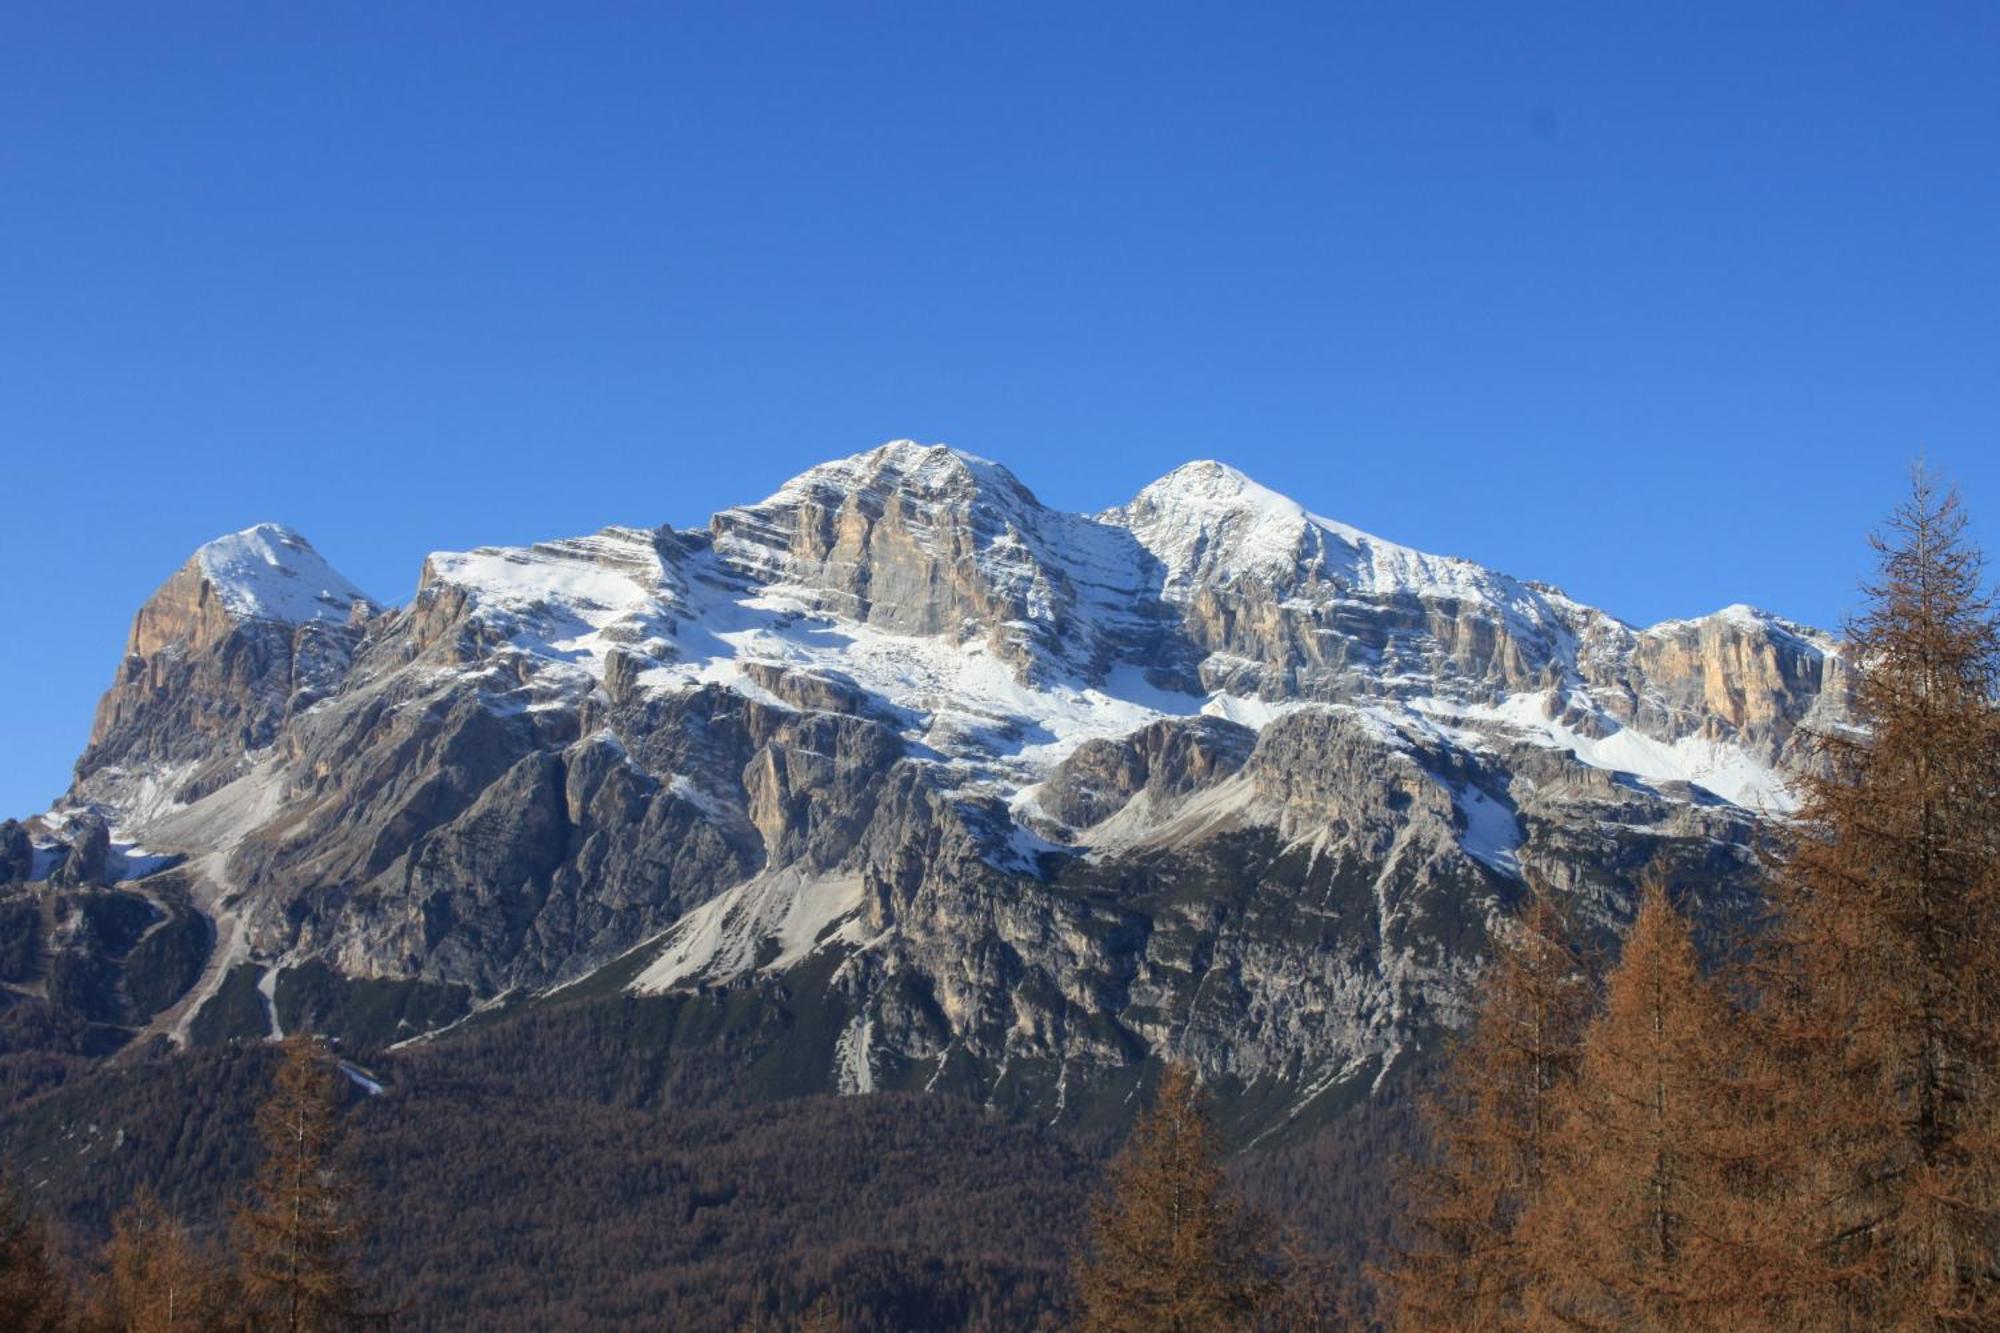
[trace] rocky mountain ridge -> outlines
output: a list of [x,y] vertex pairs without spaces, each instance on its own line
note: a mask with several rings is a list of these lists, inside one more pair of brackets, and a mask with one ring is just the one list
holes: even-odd
[[762,503],[721,511],[705,529],[609,529],[588,538],[430,556],[408,606],[378,608],[289,531],[264,525],[205,547],[143,607],[66,801],[14,833],[23,895],[59,872],[143,893],[168,918],[208,923],[213,942],[199,975],[170,1005],[121,1015],[128,1030],[184,1040],[316,1013],[336,1025],[356,987],[392,997],[394,1038],[409,1039],[480,1008],[588,992],[778,994],[816,1017],[799,1050],[833,1088],[948,1087],[1060,1117],[1114,1092],[1136,1062],[1175,1052],[1262,1099],[1271,1125],[1364,1088],[1427,1031],[1454,1020],[1493,913],[1538,872],[1604,930],[1617,928],[1640,866],[1666,863],[1721,913],[1755,896],[1751,848],[1814,728],[1840,725],[1847,669],[1829,637],[1746,607],[1639,630],[1544,586],[1400,546],[1316,515],[1218,463],[1191,463],[1095,517],[1048,510],[1006,468],[947,449],[899,442],[809,470]]

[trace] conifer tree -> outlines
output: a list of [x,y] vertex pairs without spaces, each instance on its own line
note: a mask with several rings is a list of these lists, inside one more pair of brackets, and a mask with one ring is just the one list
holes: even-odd
[[2000,850],[2000,726],[1994,704],[2000,677],[2000,634],[1958,496],[1918,470],[1911,495],[1874,543],[1880,562],[1865,614],[1850,627],[1848,654],[1858,669],[1850,729],[1823,737],[1824,769],[1808,777],[1774,893],[1778,916],[1771,952],[1770,1034],[1788,1075],[1775,1142],[1792,1150],[1796,1189],[1781,1219],[1793,1241],[1783,1269],[1803,1301],[1800,1322],[1906,1330],[2000,1325]]
[[1360,1310],[1357,1295],[1339,1265],[1329,1256],[1310,1247],[1305,1238],[1288,1228],[1277,1243],[1275,1268],[1268,1297],[1262,1302],[1252,1326],[1264,1333],[1340,1333],[1373,1326]]
[[827,1293],[820,1296],[801,1316],[796,1326],[797,1333],[844,1333],[848,1326],[831,1294]]
[[1093,1207],[1089,1254],[1077,1273],[1083,1333],[1203,1333],[1248,1327],[1271,1290],[1263,1253],[1264,1229],[1259,1219],[1229,1194],[1219,1161],[1220,1141],[1191,1068],[1170,1063],[1151,1106],[1137,1119],[1130,1139],[1108,1168],[1108,1191]]
[[105,1273],[92,1314],[93,1326],[122,1333],[207,1333],[230,1326],[236,1310],[227,1264],[222,1256],[194,1242],[184,1227],[149,1193],[144,1193],[114,1219],[112,1236],[105,1249]]
[[1617,966],[1607,980],[1602,1010],[1587,1029],[1575,1080],[1559,1097],[1558,1133],[1545,1189],[1522,1224],[1536,1279],[1528,1300],[1530,1323],[1542,1327],[1594,1329],[1723,1330],[1762,1326],[1762,1313],[1732,1278],[1755,1228],[1750,1206],[1758,1105],[1768,1094],[1748,1056],[1739,1021],[1723,993],[1704,976],[1688,925],[1658,880],[1649,881]]
[[1427,1106],[1433,1160],[1405,1175],[1404,1187],[1413,1242],[1385,1275],[1397,1328],[1405,1330],[1494,1330],[1523,1326],[1533,1258],[1520,1231],[1521,1218],[1544,1194],[1557,1131],[1557,1099],[1574,1079],[1581,1036],[1592,1006],[1592,986],[1560,913],[1542,886],[1533,883],[1520,915],[1496,929],[1475,1019],[1454,1052],[1441,1089]]
[[0,1181],[0,1328],[28,1333],[55,1333],[66,1326],[70,1308],[70,1295],[67,1282],[51,1260],[45,1230],[10,1185]]
[[236,1215],[238,1267],[255,1328],[291,1333],[320,1333],[355,1321],[359,1294],[351,1269],[358,1229],[350,1214],[349,1189],[333,1167],[339,1127],[334,1096],[337,1071],[329,1053],[316,1038],[302,1035],[286,1038],[272,1095],[259,1110],[257,1127],[266,1155],[253,1183],[251,1199]]

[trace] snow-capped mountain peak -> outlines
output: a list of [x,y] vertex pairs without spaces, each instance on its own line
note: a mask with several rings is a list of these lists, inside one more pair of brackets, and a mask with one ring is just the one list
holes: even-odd
[[1297,502],[1252,480],[1238,469],[1212,460],[1186,463],[1144,488],[1129,504],[1102,515],[1107,522],[1130,529],[1143,546],[1164,564],[1168,589],[1252,576],[1274,582],[1295,576],[1310,551],[1313,517]]
[[289,624],[348,620],[356,603],[371,601],[355,585],[334,569],[304,537],[285,526],[266,522],[212,540],[197,550],[193,560],[230,614],[240,620],[266,620]]
[[1102,514],[1102,520],[1128,529],[1165,567],[1168,594],[1251,579],[1280,590],[1304,583],[1325,583],[1334,592],[1358,591],[1373,595],[1442,595],[1512,604],[1524,600],[1524,589],[1515,581],[1464,559],[1426,553],[1319,514],[1224,463],[1206,460],[1187,463],[1144,488],[1129,504]]
[[1005,466],[943,444],[926,445],[906,438],[814,466],[789,480],[760,505],[745,507],[754,510],[795,503],[803,499],[900,492],[929,499],[948,497],[1000,498],[1015,503],[1036,503],[1032,494]]

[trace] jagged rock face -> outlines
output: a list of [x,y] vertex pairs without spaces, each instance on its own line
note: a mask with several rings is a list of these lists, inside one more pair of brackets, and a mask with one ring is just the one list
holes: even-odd
[[[945,1084],[1061,1112],[1062,1093],[1103,1084],[1141,1051],[1168,1049],[1247,1089],[1290,1088],[1280,1105],[1294,1108],[1369,1084],[1419,1032],[1458,1020],[1490,913],[1520,894],[1519,866],[1542,867],[1588,928],[1609,939],[1629,916],[1634,878],[1651,865],[1692,881],[1717,922],[1745,912],[1755,901],[1754,818],[1721,802],[1697,807],[1535,746],[1516,756],[1474,753],[1347,708],[1308,708],[1266,726],[1249,755],[1175,771],[1171,798],[1158,801],[1135,771],[1136,754],[1179,750],[1203,729],[1161,723],[1142,744],[1084,746],[1038,794],[1044,814],[1066,810],[1092,825],[1076,831],[1078,855],[1049,852],[1038,876],[995,866],[983,825],[995,815],[940,798],[914,765],[898,766],[863,853],[871,946],[844,962],[835,980],[867,1045],[869,1080]],[[1079,800],[1049,792],[1057,786],[1090,793]],[[1105,775],[1129,790],[1119,803]]]
[[1166,719],[1119,738],[1085,742],[1057,766],[1035,795],[1039,807],[1062,823],[1083,829],[1101,823],[1143,792],[1162,803],[1210,785],[1240,768],[1257,740],[1254,730],[1219,718],[1199,717],[1185,719]]
[[1836,723],[1848,687],[1826,637],[1741,606],[1708,617],[1636,630],[1543,584],[1516,580],[1465,561],[1413,551],[1313,514],[1218,463],[1196,463],[1173,472],[1103,519],[1129,529],[1166,572],[1163,593],[1181,611],[1181,628],[1201,656],[1200,674],[1206,688],[1280,699],[1436,698],[1456,704],[1492,704],[1520,694],[1548,694],[1547,717],[1590,735],[1629,726],[1668,744],[1692,738],[1726,742],[1768,764],[1793,760],[1792,738],[1808,719]]
[[1005,468],[941,446],[927,448],[905,443],[813,469],[759,505],[722,511],[710,523],[716,551],[728,564],[761,581],[809,590],[819,605],[837,615],[899,634],[984,642],[993,654],[1026,674],[1062,666],[1096,679],[1121,652],[1137,652],[1161,631],[1165,612],[1148,585],[1145,555],[1120,531],[1048,510]]
[[703,531],[624,529],[526,548],[432,554],[410,605],[378,614],[291,534],[256,528],[195,559],[147,605],[49,848],[0,835],[0,863],[89,867],[113,882],[167,853],[217,930],[216,954],[162,1032],[216,1031],[230,976],[261,973],[279,998],[327,975],[432,988],[410,1014],[458,1015],[467,1002],[587,980],[649,994],[724,983],[818,1008],[831,1086],[937,1085],[1064,1115],[1111,1088],[1131,1061],[1171,1050],[1250,1090],[1278,1119],[1355,1093],[1433,1026],[1456,1022],[1491,919],[1536,872],[1609,937],[1622,924],[1645,866],[1673,866],[1722,923],[1754,901],[1759,808],[1781,801],[1806,729],[1840,722],[1846,669],[1823,636],[1746,608],[1640,631],[1541,585],[1407,549],[1309,513],[1218,464],[1190,464],[1096,518],[1047,511],[1004,467],[903,442],[810,471],[761,504],[724,511]]
[[111,848],[108,825],[102,818],[92,814],[85,814],[69,821],[66,853],[52,872],[51,879],[58,884],[80,886],[105,883]]
[[1410,689],[1537,690],[1559,682],[1564,635],[1570,630],[1567,602],[1468,562],[1411,551],[1315,515],[1220,464],[1196,463],[1177,470],[1104,519],[1129,531],[1165,568],[1165,594],[1180,607],[1184,631],[1204,654],[1204,684],[1268,697],[1333,699]]
[[[74,856],[45,881],[29,881],[29,862],[0,863],[0,1008],[8,1017],[7,1049],[20,1050],[39,1032],[48,1048],[72,1055],[109,1055],[125,1045],[142,1025],[189,990],[209,954],[212,933],[208,921],[187,899],[185,875],[171,870],[153,875],[143,890],[104,886],[96,881],[106,864],[100,853],[90,867]],[[14,840],[0,825],[0,846]]]
[[[372,639],[356,668],[357,688],[293,729],[288,744],[287,816],[255,829],[236,847],[229,870],[252,903],[256,944],[269,953],[332,957],[352,975],[390,974],[471,985],[487,993],[570,977],[661,931],[689,909],[768,864],[831,865],[853,845],[880,776],[901,748],[881,722],[840,712],[761,701],[715,685],[671,694],[586,690],[569,705],[510,708],[397,666],[377,678],[376,662],[402,662],[413,622]],[[851,701],[836,682],[766,671],[764,678],[793,697],[837,704]]]
[[1674,738],[1733,739],[1784,764],[1802,759],[1800,730],[1837,726],[1851,685],[1845,660],[1826,651],[1824,640],[1796,626],[1738,607],[1698,621],[1671,622],[1634,637],[1629,646],[1629,674],[1622,680],[1608,661],[1599,667],[1600,679],[1607,677],[1625,687],[1611,694],[1613,717],[1646,731]]
[[990,469],[983,489],[972,462],[946,449],[890,451],[857,468],[815,469],[758,507],[722,511],[710,525],[723,557],[772,582],[794,583],[820,592],[839,615],[903,634],[961,636],[968,627],[1003,627],[1029,620],[1034,613],[1051,620],[1072,597],[1057,572],[1042,565],[1010,518],[1014,509],[1031,507],[1035,501],[1004,472]]
[[30,880],[34,865],[32,842],[25,827],[15,819],[0,820],[0,883]]
[[149,599],[136,615],[117,678],[99,705],[87,748],[78,763],[78,792],[116,799],[120,777],[140,771],[175,775],[183,785],[190,770],[205,766],[229,769],[242,754],[271,745],[286,719],[335,691],[344,677],[372,603],[328,567],[302,538],[274,525],[263,525],[204,546]]

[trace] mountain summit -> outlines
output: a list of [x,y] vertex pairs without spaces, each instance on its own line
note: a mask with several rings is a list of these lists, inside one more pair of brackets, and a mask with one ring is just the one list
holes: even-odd
[[295,624],[318,620],[345,623],[358,603],[367,604],[369,599],[335,569],[298,533],[276,524],[263,523],[205,544],[190,561],[228,612],[238,619],[260,619]]
[[[414,1037],[481,1007],[565,1004],[587,995],[688,996],[722,985],[783,1013],[789,1087],[948,1087],[1065,1116],[1116,1093],[1134,1062],[1169,1052],[1270,1095],[1257,1103],[1279,1119],[1380,1076],[1426,1029],[1453,1022],[1492,915],[1535,873],[1606,931],[1629,909],[1633,866],[1679,864],[1718,912],[1748,902],[1759,820],[1784,806],[1805,730],[1841,719],[1846,669],[1828,637],[1745,607],[1641,630],[1547,588],[1327,520],[1219,462],[1189,463],[1097,516],[1053,511],[999,463],[903,440],[819,466],[694,530],[611,528],[588,537],[429,555],[408,605],[381,611],[294,533],[266,524],[207,545],[143,607],[66,802],[41,820],[22,865],[83,867],[207,923],[207,959],[181,990],[122,1012],[116,1041],[149,1032],[188,1042],[309,1024],[361,1038]],[[85,827],[131,854],[71,857],[64,847]]]

